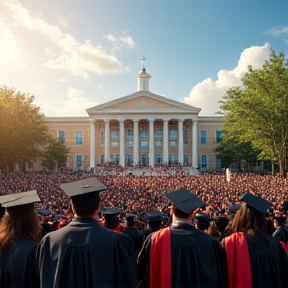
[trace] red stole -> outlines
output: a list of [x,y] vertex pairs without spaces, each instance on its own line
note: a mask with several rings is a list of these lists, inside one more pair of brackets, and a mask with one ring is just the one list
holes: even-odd
[[250,259],[247,241],[243,232],[237,232],[228,237],[224,238],[224,243],[226,254],[227,263],[228,277],[229,288],[252,288],[252,279],[251,270]]
[[123,233],[119,228],[118,226],[117,228],[109,229],[111,230],[118,233],[122,234]]
[[283,242],[284,241],[279,241],[282,246],[287,253],[288,253],[288,245]]
[[171,288],[171,231],[170,227],[159,230],[152,235],[152,238],[150,254],[150,284],[149,288]]

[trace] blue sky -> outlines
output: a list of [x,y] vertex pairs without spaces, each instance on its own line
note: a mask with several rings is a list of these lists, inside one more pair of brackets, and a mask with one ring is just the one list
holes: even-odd
[[200,115],[214,115],[219,109],[218,101],[229,87],[240,86],[248,64],[260,69],[264,61],[268,59],[271,47],[278,53],[282,51],[288,56],[288,0],[186,0],[176,1],[148,0],[144,1],[128,0],[53,0],[0,0],[0,83],[35,96],[35,101],[47,116],[86,116],[85,109],[137,91],[137,74],[141,68],[141,60],[144,54],[146,70],[151,76],[150,91],[203,109]]

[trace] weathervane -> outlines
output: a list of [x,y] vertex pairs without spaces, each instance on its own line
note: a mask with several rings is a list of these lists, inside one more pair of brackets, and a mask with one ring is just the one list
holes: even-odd
[[144,66],[145,60],[145,56],[143,56],[142,61],[142,68],[145,68],[145,64]]

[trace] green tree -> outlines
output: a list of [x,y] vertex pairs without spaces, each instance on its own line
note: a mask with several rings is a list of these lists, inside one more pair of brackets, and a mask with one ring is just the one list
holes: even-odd
[[44,120],[44,114],[40,113],[40,108],[34,104],[34,96],[32,96],[18,92],[13,88],[9,88],[4,85],[0,89],[0,133],[1,137],[0,146],[0,170],[4,171],[7,173],[13,170],[14,164],[17,163],[23,167],[29,162],[35,160],[42,148],[46,143],[49,136],[49,130]]
[[224,130],[228,132],[232,140],[234,135],[237,135],[236,140],[242,143],[251,143],[253,148],[260,151],[258,157],[262,159],[268,159],[278,162],[281,176],[285,174],[285,168],[284,164],[287,160],[288,126],[288,71],[285,62],[285,56],[283,52],[278,55],[273,51],[271,51],[270,59],[264,63],[263,67],[259,70],[255,70],[249,65],[248,71],[243,80],[244,88],[237,87],[229,89],[223,97],[221,108],[225,115]]
[[52,138],[53,139],[50,139],[47,145],[42,153],[42,166],[46,167],[49,171],[65,168],[66,168],[67,157],[68,157],[69,152],[69,148],[65,148],[67,147],[62,143],[57,140]]
[[215,149],[215,151],[217,154],[217,158],[221,160],[221,166],[227,168],[231,166],[231,164],[236,163],[240,166],[241,161],[245,161],[246,164],[251,165],[255,165],[258,156],[260,151],[253,149],[251,142],[242,142],[236,139],[236,135],[232,135],[226,132],[223,134],[219,144]]

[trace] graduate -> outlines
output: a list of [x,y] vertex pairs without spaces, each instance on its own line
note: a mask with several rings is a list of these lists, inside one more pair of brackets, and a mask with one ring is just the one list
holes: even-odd
[[139,287],[143,287],[158,288],[163,287],[168,288],[172,287],[183,288],[193,287],[202,288],[214,288],[225,287],[226,284],[225,263],[224,251],[221,251],[217,242],[213,240],[211,236],[199,230],[191,224],[193,216],[198,212],[197,208],[202,207],[205,203],[201,199],[194,195],[188,189],[182,188],[181,189],[167,193],[166,196],[172,203],[171,212],[173,218],[171,227],[167,227],[149,235],[144,243],[141,251],[138,257],[138,275]]
[[137,287],[137,269],[130,238],[127,235],[118,233],[101,226],[97,221],[99,212],[101,205],[99,193],[108,188],[96,178],[92,177],[87,179],[59,185],[60,187],[72,200],[73,210],[75,214],[75,220],[71,221],[68,225],[54,232],[50,233],[43,238],[38,247],[37,256],[39,263],[41,288],[49,288],[53,287],[62,288],[93,288],[97,287],[102,288],[114,287],[116,288]]
[[36,258],[36,250],[39,239],[40,229],[41,226],[35,211],[35,203],[40,201],[39,197],[36,190],[0,196],[1,207],[6,209],[0,223],[0,287],[11,288],[25,287],[30,288],[35,288],[39,287],[39,277]]
[[246,193],[239,201],[245,202],[237,212],[231,226],[232,235],[223,239],[223,244],[225,248],[227,261],[229,288],[266,288],[276,287],[281,288],[288,287],[288,258],[286,253],[281,244],[265,232],[266,228],[266,219],[265,214],[273,204],[263,199],[259,196],[254,195],[250,193]]

